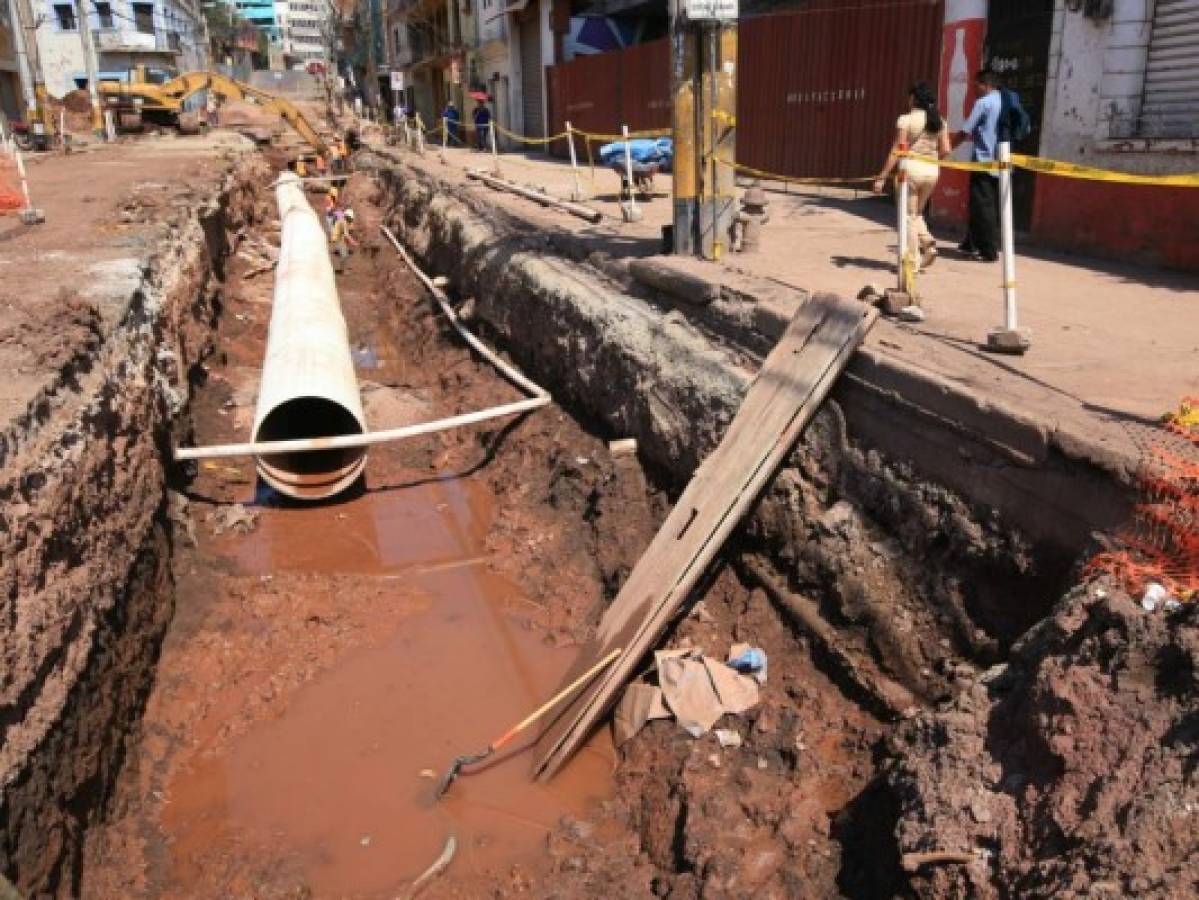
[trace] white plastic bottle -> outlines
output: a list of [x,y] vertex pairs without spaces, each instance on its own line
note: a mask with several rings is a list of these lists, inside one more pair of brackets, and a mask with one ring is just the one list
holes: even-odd
[[[969,87],[969,72],[964,43],[966,28],[958,28],[955,32],[955,45],[951,60],[948,78],[946,105],[946,113],[950,134],[960,131],[967,117],[966,103]],[[970,152],[966,142],[958,148],[967,147],[965,153]]]

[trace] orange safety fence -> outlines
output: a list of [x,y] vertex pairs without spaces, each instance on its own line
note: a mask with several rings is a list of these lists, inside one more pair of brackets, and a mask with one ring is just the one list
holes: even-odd
[[1178,411],[1169,415],[1148,443],[1137,479],[1139,496],[1131,525],[1117,536],[1116,546],[1096,556],[1087,566],[1088,574],[1107,574],[1117,578],[1130,593],[1138,597],[1149,582],[1158,582],[1178,599],[1189,600],[1199,598],[1199,398],[1189,397],[1183,400]]
[[23,209],[26,205],[15,160],[0,152],[0,213],[8,212]]

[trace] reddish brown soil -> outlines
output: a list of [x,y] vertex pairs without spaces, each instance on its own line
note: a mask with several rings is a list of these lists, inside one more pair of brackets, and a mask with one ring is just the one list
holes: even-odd
[[[549,788],[528,782],[526,753],[461,777],[442,804],[428,804],[429,780],[454,754],[475,751],[547,695],[651,536],[666,507],[633,458],[612,459],[601,439],[554,405],[524,418],[373,450],[363,488],[328,506],[296,507],[258,492],[247,461],[201,464],[180,487],[175,518],[197,541],[175,555],[178,609],[110,823],[90,836],[84,896],[394,897],[437,854],[450,831],[461,841],[453,864],[425,893],[431,897],[946,897],[1116,893],[1182,897],[1195,878],[1196,615],[1148,616],[1125,597],[1075,594],[1013,647],[1009,667],[982,675],[962,660],[1006,655],[1013,635],[955,634],[967,617],[951,592],[935,615],[917,608],[921,559],[898,554],[891,537],[917,548],[940,533],[927,519],[949,501],[926,497],[871,531],[848,504],[826,504],[819,459],[807,461],[800,483],[776,486],[805,530],[766,521],[757,547],[785,541],[794,557],[778,554],[811,603],[834,606],[840,650],[869,677],[897,678],[919,703],[941,703],[898,727],[877,721],[827,655],[728,568],[721,569],[667,641],[722,654],[734,640],[766,648],[771,675],[758,708],[719,724],[741,734],[742,747],[722,749],[712,735],[693,740],[669,721],[655,722],[614,754],[603,735]],[[372,425],[383,427],[513,400],[518,393],[459,344],[377,232],[379,212],[371,183],[359,177],[346,193],[358,213],[362,245],[339,284]],[[197,443],[232,440],[248,431],[270,304],[271,277],[242,257],[231,263],[219,345],[193,413]],[[984,850],[983,862],[902,873],[900,852]],[[208,514],[237,502],[259,516],[254,531],[214,535]],[[1017,607],[996,577],[994,610]],[[885,494],[885,471],[860,475]]]
[[978,851],[981,859],[969,865],[927,866],[913,880],[921,896],[933,897],[1194,897],[1199,881],[1199,779],[1199,609],[1191,602],[1175,612],[1149,612],[1109,583],[1101,582],[1072,591],[1051,615],[1028,632],[1015,647],[1007,664],[966,685],[950,705],[912,721],[893,738],[889,783],[903,807],[897,830],[903,851]]

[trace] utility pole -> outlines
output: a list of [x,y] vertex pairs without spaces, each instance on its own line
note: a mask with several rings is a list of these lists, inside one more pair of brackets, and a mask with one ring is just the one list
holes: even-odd
[[103,139],[105,132],[103,116],[98,92],[97,75],[97,65],[95,57],[95,46],[90,25],[90,21],[85,0],[75,0],[76,13],[85,62],[92,113],[93,134],[98,139]]
[[26,121],[32,125],[37,119],[37,97],[33,72],[26,46],[26,27],[18,0],[7,0],[18,65],[18,70],[26,107]]
[[697,199],[698,194],[696,149],[698,142],[696,131],[697,120],[696,85],[697,42],[686,16],[685,0],[671,0],[670,11],[672,121],[673,165],[673,244],[675,254],[689,256],[695,253],[698,218]]
[[711,260],[719,259],[728,246],[735,213],[735,130],[738,0],[672,0],[671,36],[674,162],[674,251],[681,255],[698,255]]

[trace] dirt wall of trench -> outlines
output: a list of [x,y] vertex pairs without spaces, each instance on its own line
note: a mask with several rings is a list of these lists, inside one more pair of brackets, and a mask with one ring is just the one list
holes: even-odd
[[149,690],[160,641],[173,610],[169,563],[171,543],[166,461],[179,413],[186,407],[199,361],[211,350],[210,333],[220,298],[221,265],[245,223],[260,214],[257,191],[268,175],[256,156],[237,162],[207,198],[189,208],[175,208],[165,226],[171,237],[142,261],[140,281],[116,327],[79,343],[24,411],[0,432],[0,764],[0,870],[26,896],[76,894],[83,832],[100,817]]
[[[1088,459],[1070,460],[1054,447],[1043,447],[1041,461],[1012,462],[1013,445],[1027,445],[1036,428],[993,411],[985,430],[974,427],[982,412],[954,417],[924,401],[947,394],[941,385],[925,384],[898,391],[894,374],[871,378],[881,367],[875,356],[855,362],[761,503],[746,533],[797,587],[832,593],[839,608],[823,611],[835,624],[862,624],[877,658],[902,641],[889,634],[897,604],[926,621],[935,639],[980,662],[991,661],[1059,598],[1096,522],[1119,522],[1127,510],[1127,487]],[[681,486],[730,422],[756,366],[753,349],[712,338],[711,327],[684,309],[664,309],[624,291],[625,286],[593,267],[554,252],[550,238],[522,228],[509,217],[390,158],[378,165],[393,229],[437,273],[447,275],[481,329],[491,332],[521,365],[551,386],[557,400],[610,435],[637,437],[640,455],[667,489]],[[939,677],[917,674],[945,654],[931,647],[897,664],[921,693],[936,693]],[[1052,498],[1051,514],[1027,501],[1034,494]]]

